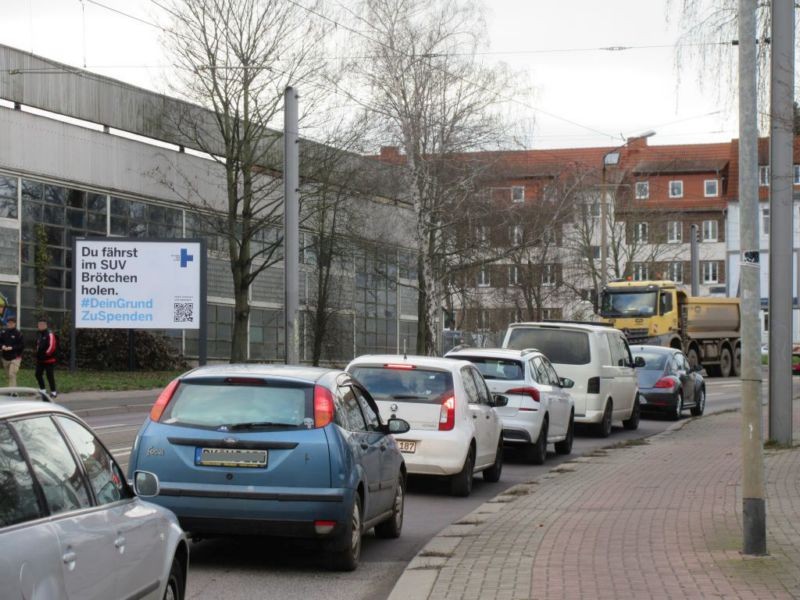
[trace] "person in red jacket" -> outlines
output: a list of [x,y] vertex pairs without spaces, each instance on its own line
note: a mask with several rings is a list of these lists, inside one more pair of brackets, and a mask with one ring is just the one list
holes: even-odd
[[57,393],[54,372],[56,360],[57,339],[54,333],[49,329],[47,320],[44,318],[40,318],[37,324],[38,332],[36,346],[36,364],[35,375],[41,392],[46,392],[43,374],[46,374],[50,389],[50,398],[57,398]]

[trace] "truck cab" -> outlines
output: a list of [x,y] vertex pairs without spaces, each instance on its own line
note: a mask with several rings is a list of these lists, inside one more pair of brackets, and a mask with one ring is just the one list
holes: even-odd
[[673,281],[617,281],[609,283],[602,293],[600,309],[600,315],[604,321],[624,332],[630,344],[648,344],[681,348],[680,305],[686,295]]

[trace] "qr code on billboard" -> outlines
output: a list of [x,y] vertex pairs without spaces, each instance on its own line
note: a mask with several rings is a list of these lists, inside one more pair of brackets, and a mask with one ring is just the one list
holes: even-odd
[[173,322],[177,323],[188,322],[192,322],[193,320],[194,303],[174,303]]

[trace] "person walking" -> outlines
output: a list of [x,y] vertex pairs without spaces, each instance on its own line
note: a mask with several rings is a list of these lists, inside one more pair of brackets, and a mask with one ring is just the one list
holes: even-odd
[[20,368],[24,345],[22,333],[16,327],[16,318],[10,315],[6,320],[6,326],[0,333],[0,348],[2,361],[2,365],[7,377],[9,387],[17,387],[17,374]]
[[37,323],[36,362],[36,366],[35,375],[41,392],[46,393],[45,384],[43,374],[46,374],[50,389],[50,398],[57,398],[57,393],[54,372],[56,357],[57,342],[55,334],[49,329],[47,320],[41,317]]

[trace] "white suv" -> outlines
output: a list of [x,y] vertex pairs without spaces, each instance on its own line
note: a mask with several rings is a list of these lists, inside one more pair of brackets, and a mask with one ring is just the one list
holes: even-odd
[[481,349],[468,348],[451,351],[446,357],[467,360],[475,365],[484,377],[491,392],[508,398],[508,405],[497,409],[503,423],[503,438],[506,445],[521,448],[524,459],[535,464],[541,464],[545,461],[548,443],[553,443],[558,454],[570,454],[572,449],[574,426],[574,402],[567,389],[575,385],[572,380],[559,377],[547,357],[537,350]]
[[634,369],[634,361],[624,335],[620,331],[608,326],[567,322],[537,322],[533,323],[517,323],[509,326],[502,347],[511,349],[537,348],[549,358],[559,375],[572,379],[574,383],[571,393],[574,400],[576,422],[593,424],[598,435],[604,437],[610,435],[613,421],[621,420],[625,429],[636,430],[639,424],[640,410],[637,379]]
[[494,407],[503,405],[508,400],[494,399],[479,371],[470,362],[430,357],[385,355],[358,357],[346,368],[369,392],[377,403],[383,418],[402,418],[411,425],[410,431],[396,438],[409,474],[449,476],[452,495],[467,496],[472,492],[473,473],[482,471],[484,480],[490,482],[499,481],[502,469],[502,446],[501,423]]

